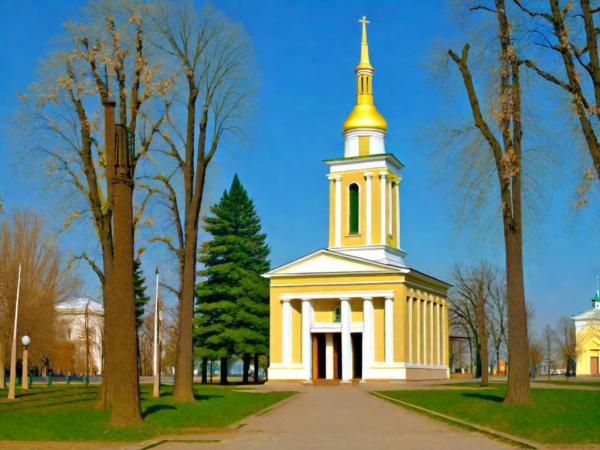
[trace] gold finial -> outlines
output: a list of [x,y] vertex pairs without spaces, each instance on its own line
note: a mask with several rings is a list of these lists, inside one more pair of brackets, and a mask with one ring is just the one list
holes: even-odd
[[361,50],[361,54],[359,63],[356,69],[363,68],[373,68],[370,64],[367,38],[367,34],[366,25],[370,23],[367,19],[366,16],[362,16],[362,18],[358,22],[362,24],[362,33]]

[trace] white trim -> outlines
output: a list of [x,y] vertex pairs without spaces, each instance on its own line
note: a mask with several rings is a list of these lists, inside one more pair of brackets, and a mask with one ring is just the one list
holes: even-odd
[[386,169],[398,176],[403,166],[401,162],[397,160],[391,154],[383,154],[378,156],[371,156],[363,158],[342,158],[326,161],[324,162],[330,166],[330,174],[353,171],[367,170],[372,169]]
[[417,348],[416,363],[421,363],[421,339],[422,327],[421,312],[422,306],[421,308],[422,303],[421,299],[417,299],[417,307],[416,324]]
[[296,364],[286,365],[275,363],[271,363],[268,369],[269,380],[304,380],[304,370],[301,364]]
[[366,239],[366,244],[371,246],[372,242],[372,184],[371,186],[372,173],[368,172],[364,173],[365,179],[365,192],[366,196],[365,207],[366,225],[365,229]]
[[334,379],[334,365],[333,360],[334,354],[333,333],[327,333],[325,337],[325,362],[326,368],[325,373],[326,371],[325,378],[328,379]]
[[342,381],[350,381],[352,378],[352,365],[351,348],[352,344],[350,331],[351,311],[351,306],[349,297],[341,297],[341,332],[342,372]]
[[393,224],[392,220],[393,216],[392,203],[393,197],[392,199],[393,186],[392,188],[393,181],[392,183],[391,179],[389,183],[387,183],[388,197],[388,233],[391,237],[392,235],[392,228]]
[[370,368],[373,362],[374,344],[374,312],[373,299],[370,297],[363,297],[363,322],[362,351],[362,378],[367,379],[371,377]]
[[341,178],[342,177],[338,176],[334,178],[334,196],[335,194],[334,206],[335,210],[334,215],[334,246],[341,246],[342,226],[342,207]]
[[379,172],[380,184],[380,245],[386,245],[386,184],[387,172]]
[[[310,330],[311,333],[341,333],[341,322],[314,322],[311,327]],[[350,332],[355,333],[364,332],[363,322],[350,322]]]
[[393,296],[386,296],[384,304],[384,348],[385,362],[389,364],[393,362],[393,342],[394,334],[393,317],[393,313],[394,301]]
[[396,184],[396,232],[397,248],[401,250],[401,244],[400,221],[400,184],[401,178],[399,178],[397,183]]
[[430,305],[429,310],[430,308],[429,316],[430,324],[429,337],[430,341],[429,350],[429,362],[430,364],[434,364],[434,351],[433,347],[434,339],[434,319],[433,315],[434,311],[433,306],[433,301],[428,302]]
[[395,291],[357,291],[335,292],[314,292],[292,293],[287,293],[280,296],[282,300],[288,300],[300,299],[304,300],[325,299],[339,299],[343,300],[345,298],[364,298],[365,296],[372,297],[380,297],[393,296]]

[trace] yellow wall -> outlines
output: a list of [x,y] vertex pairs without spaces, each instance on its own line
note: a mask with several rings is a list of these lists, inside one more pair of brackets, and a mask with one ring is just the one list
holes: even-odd
[[269,356],[272,361],[278,363],[282,362],[282,341],[281,343],[282,335],[282,307],[279,294],[271,289],[270,294],[270,335]]
[[302,338],[301,305],[301,301],[297,300],[291,302],[292,308],[292,363],[301,363],[302,359]]
[[314,312],[314,318],[315,322],[334,322],[334,308],[340,305],[340,301],[333,299],[324,299],[313,302]]
[[351,299],[350,304],[351,302],[351,322],[362,322],[363,320],[363,300],[361,299]]
[[589,327],[582,330],[577,334],[577,347],[578,351],[577,356],[577,364],[576,371],[577,375],[591,375],[591,364],[590,357],[599,357],[600,362],[600,329],[596,329],[593,327]]

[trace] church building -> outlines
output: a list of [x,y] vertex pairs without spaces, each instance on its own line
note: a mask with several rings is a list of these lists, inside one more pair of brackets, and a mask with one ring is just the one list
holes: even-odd
[[574,321],[576,333],[576,345],[577,353],[576,374],[579,376],[583,375],[594,376],[600,375],[599,365],[600,355],[600,287],[597,286],[596,294],[592,299],[592,309],[580,314],[570,317]]
[[352,381],[442,379],[448,378],[448,307],[446,297],[449,284],[407,266],[400,238],[400,190],[402,163],[385,149],[386,121],[374,106],[373,83],[374,69],[370,62],[365,18],[363,16],[360,60],[356,68],[356,104],[343,125],[344,147],[343,157],[326,160],[329,170],[329,246],[275,269],[265,275],[270,281],[270,365],[268,373],[270,380],[295,380],[309,382],[328,380]]

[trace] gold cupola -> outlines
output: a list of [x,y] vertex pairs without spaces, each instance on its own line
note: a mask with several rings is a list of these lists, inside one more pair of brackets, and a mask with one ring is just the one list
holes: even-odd
[[343,124],[343,128],[344,132],[357,129],[375,129],[385,132],[387,128],[387,123],[383,116],[378,112],[374,104],[373,98],[372,81],[374,71],[373,67],[370,63],[367,36],[366,26],[368,22],[364,16],[359,21],[362,25],[362,36],[360,60],[355,70],[357,81],[357,86],[356,105]]

